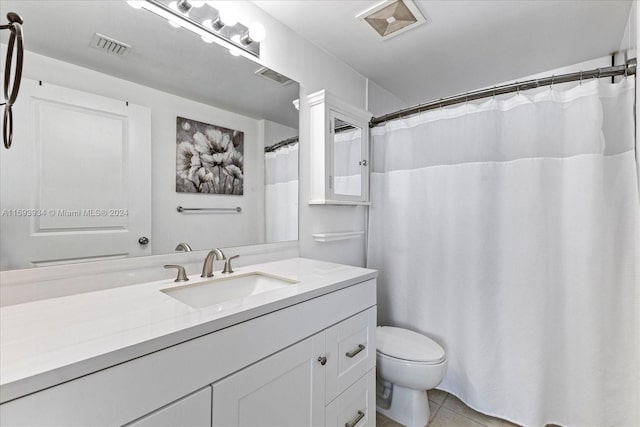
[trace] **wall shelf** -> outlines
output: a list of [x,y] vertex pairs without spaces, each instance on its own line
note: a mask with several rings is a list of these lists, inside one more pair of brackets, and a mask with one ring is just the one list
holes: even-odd
[[316,233],[312,235],[315,241],[320,242],[326,242],[346,240],[361,238],[364,234],[364,231],[355,231],[351,232],[343,232],[321,233]]

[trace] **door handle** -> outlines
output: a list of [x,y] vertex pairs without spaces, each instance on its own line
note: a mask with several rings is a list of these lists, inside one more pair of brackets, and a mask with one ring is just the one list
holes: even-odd
[[138,239],[138,243],[142,245],[147,245],[149,243],[149,239],[147,237],[143,236]]
[[323,366],[327,363],[327,357],[325,356],[321,356],[317,358],[318,362]]

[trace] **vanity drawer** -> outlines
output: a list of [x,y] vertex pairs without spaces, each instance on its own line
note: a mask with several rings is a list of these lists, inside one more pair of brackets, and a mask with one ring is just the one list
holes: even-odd
[[375,368],[371,370],[348,388],[325,408],[325,427],[340,427],[344,426],[355,427],[375,426],[376,415],[375,396]]
[[375,366],[376,358],[375,330],[376,326],[376,307],[372,307],[337,324],[326,330],[327,367],[326,374],[326,387],[325,402],[330,402]]

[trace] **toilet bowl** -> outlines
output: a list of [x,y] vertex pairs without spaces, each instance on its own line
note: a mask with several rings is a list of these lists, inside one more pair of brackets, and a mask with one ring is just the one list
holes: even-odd
[[441,346],[426,336],[403,328],[381,326],[376,328],[377,353],[377,411],[395,421],[410,427],[424,427],[429,421],[430,413],[426,391],[435,387],[442,381],[446,372],[447,362],[445,353]]

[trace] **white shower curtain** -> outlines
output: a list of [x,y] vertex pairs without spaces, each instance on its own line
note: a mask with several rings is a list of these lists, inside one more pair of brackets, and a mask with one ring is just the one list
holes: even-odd
[[265,152],[265,231],[267,243],[295,240],[298,238],[298,143],[280,148],[273,152]]
[[639,198],[634,143],[634,80],[627,79],[619,84],[592,81],[564,91],[546,89],[534,95],[521,93],[503,101],[491,99],[483,103],[433,111],[372,129],[372,159],[370,227],[368,249],[369,267],[379,269],[379,322],[408,328],[428,335],[444,346],[450,364],[441,388],[452,393],[477,410],[527,426],[543,426],[549,422],[567,426],[640,426],[640,350]]

